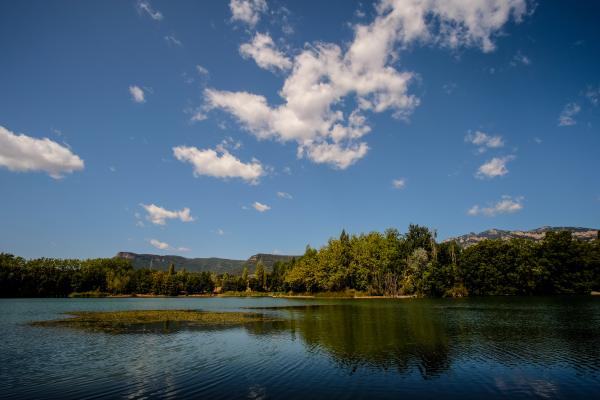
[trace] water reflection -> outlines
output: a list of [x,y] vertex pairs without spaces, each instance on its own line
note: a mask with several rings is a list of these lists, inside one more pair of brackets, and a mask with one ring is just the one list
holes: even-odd
[[430,315],[424,307],[417,306],[408,308],[355,305],[323,305],[287,308],[287,321],[274,324],[273,328],[287,328],[293,337],[300,337],[310,352],[325,352],[342,367],[354,372],[361,368],[388,370],[395,370],[402,373],[416,366],[424,378],[434,377],[447,370],[450,365],[450,349],[447,336],[438,317]]
[[[208,299],[54,300],[9,300],[0,305],[0,398],[166,398],[170,397],[237,398],[431,398],[594,398],[600,387],[600,299],[570,298],[504,298],[445,300],[328,300],[296,301],[277,299]],[[199,309],[216,311],[255,312],[266,315],[264,320],[232,326],[162,324],[141,334],[135,330],[117,334],[98,331],[30,326],[30,321],[54,319],[74,310],[113,311],[127,309]]]
[[292,339],[299,337],[312,353],[325,353],[341,367],[353,373],[362,368],[387,371],[392,370],[405,374],[418,370],[423,379],[436,378],[451,369],[453,363],[473,362],[503,365],[509,367],[520,365],[551,367],[556,366],[568,366],[580,373],[598,376],[600,369],[600,322],[597,307],[590,307],[589,302],[570,299],[568,304],[560,304],[560,299],[533,302],[528,299],[490,300],[478,300],[474,305],[472,301],[444,301],[374,302],[315,305],[262,309],[285,317],[285,321],[268,324],[261,324],[245,327],[253,334],[273,335],[284,329],[290,332]]

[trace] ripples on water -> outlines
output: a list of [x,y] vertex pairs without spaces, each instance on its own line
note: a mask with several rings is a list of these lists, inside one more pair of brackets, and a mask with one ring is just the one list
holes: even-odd
[[[600,298],[558,297],[554,298],[496,298],[453,300],[293,300],[261,298],[83,299],[30,299],[0,300],[0,398],[6,398],[249,398],[396,398],[401,396],[428,398],[479,398],[484,397],[593,398],[600,393]],[[281,322],[259,323],[225,329],[188,329],[162,333],[109,334],[70,329],[31,327],[27,322],[61,318],[66,311],[145,309],[199,309],[219,311],[249,311],[248,307],[281,318]]]

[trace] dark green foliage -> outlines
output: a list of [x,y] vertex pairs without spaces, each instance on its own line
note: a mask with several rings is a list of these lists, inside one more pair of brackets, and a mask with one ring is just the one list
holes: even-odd
[[600,290],[600,240],[585,242],[574,239],[568,231],[549,231],[541,242],[522,239],[502,240],[484,240],[463,250],[454,242],[436,243],[436,234],[423,226],[410,225],[406,235],[402,235],[395,229],[358,235],[348,235],[344,230],[337,240],[333,238],[319,250],[307,246],[304,256],[275,262],[270,273],[260,258],[256,261],[254,275],[248,275],[248,268],[241,270],[239,275],[227,273],[217,275],[206,272],[189,272],[172,264],[167,271],[132,268],[130,261],[121,258],[82,260],[35,259],[28,260],[8,254],[0,253],[0,297],[41,297],[64,296],[74,293],[145,294],[168,295],[212,293],[217,286],[224,292],[244,292],[249,289],[254,292],[340,292],[357,291],[371,295],[397,296],[402,295],[431,296],[501,295],[586,294],[593,290]]
[[[484,240],[475,245],[463,250],[454,242],[435,243],[436,234],[423,226],[410,225],[407,234],[403,237],[397,230],[389,229],[383,235],[377,232],[348,236],[344,230],[338,239],[331,239],[326,246],[317,251],[308,247],[304,256],[278,266],[277,283],[272,289],[302,292],[340,291],[354,289],[374,295],[408,295],[427,296],[506,295],[563,294],[586,294],[600,287],[600,241],[584,242],[572,238],[571,233],[566,231],[548,232],[546,238],[540,242],[522,239],[504,240]],[[281,274],[284,278],[282,285],[280,278]]]
[[175,295],[182,293],[192,294],[211,293],[215,287],[209,272],[189,273],[184,270],[167,272],[145,269],[134,270],[129,261],[118,258],[81,260],[42,259],[27,260],[8,254],[0,253],[0,297],[65,297],[72,293],[83,293],[92,292],[116,294],[142,294]]

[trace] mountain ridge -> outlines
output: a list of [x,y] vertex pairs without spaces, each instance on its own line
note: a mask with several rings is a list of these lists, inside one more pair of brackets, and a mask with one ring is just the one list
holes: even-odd
[[581,227],[561,227],[543,226],[529,230],[505,230],[493,228],[477,233],[472,232],[464,235],[448,238],[443,242],[456,241],[462,247],[469,247],[483,240],[490,239],[498,239],[507,240],[519,238],[537,241],[542,241],[547,232],[568,231],[572,233],[573,237],[585,241],[590,241],[596,239],[598,234],[598,229]]
[[260,261],[264,264],[266,270],[270,272],[276,261],[287,261],[297,256],[280,255],[264,253],[258,253],[250,257],[246,260],[239,260],[214,257],[200,258],[190,258],[174,255],[167,255],[145,254],[124,251],[119,253],[114,257],[130,260],[134,268],[138,269],[145,268],[149,268],[163,270],[167,270],[172,263],[177,270],[184,269],[189,272],[213,272],[219,274],[227,273],[232,274],[241,274],[245,265],[252,274],[257,263]]

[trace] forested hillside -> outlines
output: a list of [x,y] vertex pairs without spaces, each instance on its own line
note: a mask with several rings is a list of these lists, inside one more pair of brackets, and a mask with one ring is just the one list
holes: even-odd
[[236,275],[241,275],[244,265],[253,270],[259,261],[264,265],[267,271],[271,271],[275,262],[280,261],[288,261],[294,256],[279,255],[260,253],[252,256],[247,260],[240,260],[217,258],[213,257],[209,258],[187,258],[179,256],[171,255],[141,254],[129,252],[120,252],[115,256],[118,258],[129,260],[135,269],[146,268],[166,271],[170,265],[174,265],[177,270],[184,269],[189,272],[212,272],[218,274],[222,274],[226,273]]

